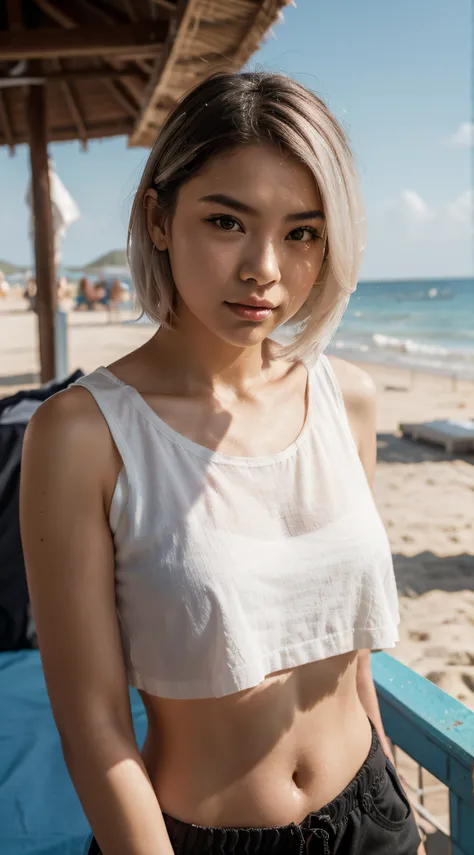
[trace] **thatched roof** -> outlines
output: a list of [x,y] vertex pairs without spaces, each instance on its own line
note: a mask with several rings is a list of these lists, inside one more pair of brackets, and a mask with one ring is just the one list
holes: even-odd
[[88,139],[126,134],[132,146],[151,146],[171,106],[190,88],[218,68],[241,68],[259,46],[265,33],[278,17],[279,10],[291,0],[3,0],[0,4],[0,144],[15,145],[29,141],[26,105],[26,96],[30,86],[47,85],[48,141],[81,139],[85,146]]

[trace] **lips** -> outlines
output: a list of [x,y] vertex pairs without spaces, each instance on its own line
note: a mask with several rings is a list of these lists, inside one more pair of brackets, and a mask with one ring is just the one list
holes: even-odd
[[234,315],[246,321],[259,322],[271,317],[274,307],[270,305],[265,306],[259,305],[259,306],[237,303],[226,302],[225,304]]
[[256,309],[272,309],[276,308],[274,305],[267,301],[255,301],[250,299],[246,302],[230,302],[227,304],[231,305],[242,306],[247,308]]

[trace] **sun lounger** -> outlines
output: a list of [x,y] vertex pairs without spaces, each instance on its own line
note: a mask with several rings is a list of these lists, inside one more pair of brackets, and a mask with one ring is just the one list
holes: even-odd
[[474,451],[474,420],[436,420],[433,421],[415,424],[400,423],[399,428],[404,437],[436,444],[442,445],[447,453],[466,453]]

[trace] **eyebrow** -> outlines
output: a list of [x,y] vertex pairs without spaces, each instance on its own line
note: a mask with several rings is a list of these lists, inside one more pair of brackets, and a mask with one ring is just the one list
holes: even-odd
[[[238,200],[224,194],[212,194],[201,197],[198,201],[205,202],[213,202],[232,209],[238,212],[245,213],[251,215],[257,215],[258,211],[254,208]],[[285,216],[286,221],[295,222],[318,218],[325,220],[325,215],[321,210],[315,209],[292,213]]]

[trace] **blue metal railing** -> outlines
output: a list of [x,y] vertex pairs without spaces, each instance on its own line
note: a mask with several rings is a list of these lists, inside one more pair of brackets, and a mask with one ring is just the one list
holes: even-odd
[[372,670],[385,730],[391,741],[449,788],[450,834],[452,855],[474,855],[474,797],[473,793],[474,735],[474,712],[391,656],[383,652],[372,655]]

